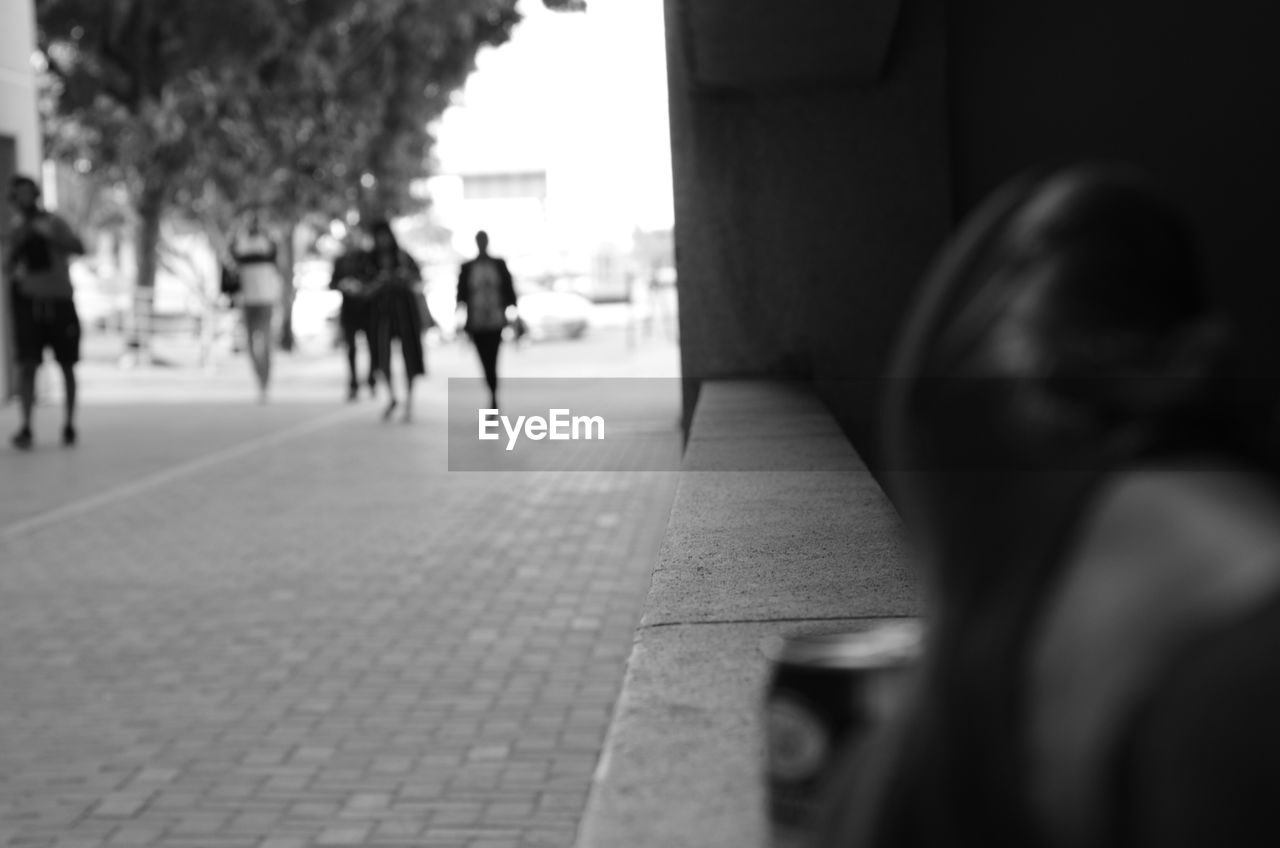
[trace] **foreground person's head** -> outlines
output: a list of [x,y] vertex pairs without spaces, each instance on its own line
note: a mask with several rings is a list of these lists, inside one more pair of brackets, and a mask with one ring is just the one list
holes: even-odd
[[7,199],[11,206],[24,215],[28,215],[37,211],[39,207],[40,189],[34,179],[23,175],[15,175],[10,178],[7,190]]
[[[1092,474],[1138,458],[1162,445],[1210,438],[1199,432],[1211,391],[1213,369],[1224,338],[1222,324],[1208,302],[1187,225],[1170,203],[1133,171],[1111,166],[1082,166],[1019,179],[997,192],[972,214],[932,268],[897,348],[885,409],[884,432],[888,465],[899,477],[905,517],[927,547],[981,549],[998,534],[1043,521],[1044,515],[1019,515],[1019,511],[1043,509],[1038,499],[1064,479],[1061,472]],[[983,583],[978,574],[949,578]]]

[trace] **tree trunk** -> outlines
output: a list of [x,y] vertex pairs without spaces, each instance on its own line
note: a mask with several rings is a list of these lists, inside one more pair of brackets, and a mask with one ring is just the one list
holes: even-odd
[[283,279],[282,298],[282,318],[279,344],[283,351],[293,351],[295,342],[292,324],[292,307],[294,299],[293,269],[295,260],[295,241],[297,229],[297,222],[291,219],[286,225],[281,247],[281,271]]
[[149,363],[152,353],[152,331],[157,255],[160,236],[160,222],[163,209],[163,201],[160,192],[153,189],[145,189],[137,205],[139,223],[136,236],[136,267],[137,272],[134,295],[133,325],[129,346],[136,352],[137,363]]

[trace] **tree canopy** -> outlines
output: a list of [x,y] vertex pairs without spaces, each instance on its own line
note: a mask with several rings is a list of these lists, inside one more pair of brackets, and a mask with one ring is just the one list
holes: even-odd
[[44,102],[49,152],[99,181],[126,185],[139,221],[139,286],[151,285],[160,216],[174,210],[216,223],[252,205],[269,209],[282,222],[315,210],[337,213],[356,206],[388,215],[406,211],[414,204],[408,190],[415,179],[426,175],[432,141],[428,128],[472,69],[479,48],[504,43],[520,16],[511,0],[37,0],[38,43],[49,70]]

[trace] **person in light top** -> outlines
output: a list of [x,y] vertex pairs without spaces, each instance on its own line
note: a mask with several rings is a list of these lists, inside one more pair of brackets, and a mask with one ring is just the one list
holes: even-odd
[[278,264],[276,243],[262,227],[257,211],[249,216],[246,228],[237,234],[232,245],[232,255],[236,263],[240,280],[239,300],[242,307],[249,354],[258,385],[260,401],[266,402],[270,380],[273,313],[283,294],[283,280]]

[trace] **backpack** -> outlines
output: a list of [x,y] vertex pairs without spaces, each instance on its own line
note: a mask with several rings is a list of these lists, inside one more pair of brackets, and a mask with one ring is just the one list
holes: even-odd
[[481,258],[474,261],[470,267],[468,278],[468,296],[467,300],[468,324],[471,329],[485,331],[502,329],[507,324],[502,292],[502,275],[498,262],[487,258]]

